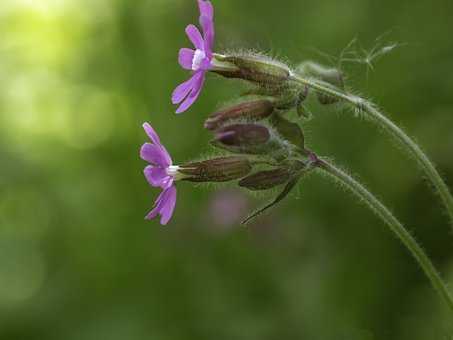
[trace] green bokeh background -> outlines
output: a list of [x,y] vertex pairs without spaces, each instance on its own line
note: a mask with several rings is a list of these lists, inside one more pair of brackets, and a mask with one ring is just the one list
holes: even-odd
[[[178,186],[178,204],[172,223],[165,228],[143,219],[158,192],[148,186],[141,172],[145,164],[138,157],[139,146],[147,140],[140,124],[150,121],[176,161],[183,162],[209,152],[210,133],[202,129],[203,118],[221,103],[240,93],[237,83],[211,75],[198,102],[184,115],[175,116],[169,97],[174,87],[189,76],[175,63],[178,49],[189,44],[184,34],[185,25],[197,22],[197,8],[193,0],[1,0],[0,13],[0,339],[72,340],[275,339],[451,339],[453,328],[448,313],[409,254],[378,219],[346,193],[319,176],[310,176],[289,199],[247,229],[237,223],[251,209],[267,200],[227,189],[195,187],[186,182]],[[380,0],[315,1],[213,0],[216,9],[217,51],[239,48],[263,50],[296,63],[308,58],[328,62],[323,53],[337,55],[356,36],[366,50],[372,48],[381,34],[383,43],[400,42],[401,46],[375,63],[374,71],[359,63],[345,63],[349,85],[377,102],[424,147],[448,182],[453,185],[453,44],[451,39],[453,2],[449,0]],[[309,145],[320,154],[330,156],[357,175],[398,215],[422,244],[451,286],[453,281],[453,239],[445,216],[414,165],[387,137],[370,124],[348,113],[312,106],[315,118],[304,124]],[[218,212],[222,204],[228,207],[227,219]]]

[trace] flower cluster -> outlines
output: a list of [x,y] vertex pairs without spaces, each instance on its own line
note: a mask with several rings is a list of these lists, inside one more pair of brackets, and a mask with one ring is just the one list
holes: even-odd
[[453,197],[432,164],[415,143],[370,103],[345,91],[342,73],[338,70],[307,61],[294,68],[266,56],[254,53],[240,53],[218,54],[213,52],[214,40],[214,9],[209,0],[198,0],[202,33],[193,25],[187,26],[186,32],[195,49],[182,48],[179,53],[179,64],[191,73],[191,78],[177,87],[172,94],[172,102],[179,105],[176,112],[180,113],[189,109],[199,96],[208,71],[228,78],[239,79],[251,85],[250,90],[234,103],[220,109],[209,116],[204,123],[204,128],[213,133],[211,145],[225,153],[221,157],[179,165],[175,165],[153,128],[145,122],[144,128],[152,143],[143,144],[140,152],[142,159],[149,163],[144,172],[149,184],[162,190],[152,210],[145,218],[152,219],[160,215],[160,221],[163,226],[171,220],[176,204],[176,182],[180,180],[200,183],[205,182],[224,182],[235,181],[239,187],[252,191],[260,191],[283,187],[275,199],[246,218],[244,224],[283,200],[305,174],[316,167],[349,189],[386,223],[415,257],[440,295],[453,311],[453,300],[446,286],[423,250],[390,211],[365,188],[351,176],[322,159],[306,148],[304,135],[298,122],[292,121],[286,113],[292,110],[297,112],[297,120],[309,116],[304,104],[312,91],[321,105],[330,105],[338,102],[349,103],[356,111],[365,113],[400,140],[418,161],[439,192],[448,211],[453,219]]
[[[213,133],[211,145],[225,154],[217,158],[176,166],[154,130],[148,123],[144,124],[144,128],[152,143],[145,143],[141,150],[141,157],[150,164],[144,170],[149,185],[162,189],[153,209],[145,218],[152,219],[160,215],[163,226],[168,223],[174,211],[176,202],[176,181],[207,182],[220,182],[237,181],[238,186],[251,191],[269,190],[282,185],[284,190],[271,203],[251,215],[248,220],[282,200],[291,190],[302,176],[313,168],[312,154],[306,149],[304,135],[298,123],[289,120],[284,114],[294,108],[301,117],[307,114],[303,104],[308,95],[308,88],[293,80],[295,75],[300,74],[318,79],[333,86],[342,86],[342,78],[340,73],[333,69],[328,69],[310,62],[302,64],[294,70],[285,64],[256,53],[218,54],[213,52],[214,42],[214,10],[210,1],[198,0],[200,14],[199,21],[202,31],[193,25],[188,25],[185,31],[194,49],[182,48],[179,52],[179,63],[182,68],[191,72],[190,79],[176,87],[172,95],[172,103],[179,105],[175,113],[181,113],[189,109],[200,95],[207,73],[212,72],[227,78],[239,79],[251,84],[251,89],[232,104],[224,107],[211,114],[204,123],[204,127]],[[325,104],[334,103],[333,98],[318,96],[320,102]]]

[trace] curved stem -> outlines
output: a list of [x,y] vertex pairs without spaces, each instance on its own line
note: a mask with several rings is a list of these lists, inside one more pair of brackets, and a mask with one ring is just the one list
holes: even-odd
[[453,198],[446,184],[438,172],[433,164],[417,144],[401,129],[372,105],[371,103],[359,97],[347,94],[336,90],[314,80],[306,79],[297,75],[293,74],[292,79],[302,84],[312,88],[320,92],[342,100],[351,104],[354,108],[363,112],[378,125],[383,128],[405,148],[409,153],[418,163],[439,194],[449,216],[451,225],[453,225]]
[[446,285],[443,281],[430,259],[412,236],[404,227],[382,203],[362,185],[349,175],[326,161],[318,159],[315,165],[334,179],[344,185],[363,201],[388,225],[391,230],[402,242],[414,257],[430,281],[432,285],[453,313],[453,299],[448,290]]

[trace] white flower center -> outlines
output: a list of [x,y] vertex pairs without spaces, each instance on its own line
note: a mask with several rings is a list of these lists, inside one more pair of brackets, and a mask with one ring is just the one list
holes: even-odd
[[179,174],[178,170],[181,168],[178,166],[170,165],[166,170],[167,175],[172,177],[174,178]]
[[166,170],[167,175],[171,177],[176,181],[184,179],[191,176],[189,176],[184,174],[179,171],[181,168],[180,166],[170,165]]
[[200,69],[201,64],[206,57],[206,56],[205,52],[199,49],[197,49],[194,54],[194,56],[192,62],[192,70],[194,71],[198,71],[196,70]]

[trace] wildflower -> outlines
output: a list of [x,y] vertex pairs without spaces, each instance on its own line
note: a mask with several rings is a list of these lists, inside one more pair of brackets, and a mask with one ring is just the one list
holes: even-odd
[[145,177],[151,186],[163,189],[155,202],[153,210],[146,217],[146,219],[152,219],[160,215],[161,217],[160,223],[165,226],[172,217],[175,208],[177,192],[176,190],[175,181],[181,180],[185,180],[193,182],[224,182],[242,178],[248,175],[252,169],[252,165],[247,158],[243,157],[235,156],[216,158],[198,162],[193,162],[178,166],[174,165],[170,156],[165,147],[161,144],[159,136],[149,124],[145,123],[143,127],[150,139],[152,143],[145,143],[141,148],[140,155],[142,159],[150,163],[144,170]]
[[152,219],[159,215],[161,216],[160,224],[166,225],[172,217],[176,202],[176,188],[173,181],[182,177],[178,171],[179,167],[173,166],[171,157],[165,148],[161,143],[159,137],[152,127],[147,122],[142,126],[153,143],[146,143],[141,147],[140,155],[142,159],[150,163],[144,170],[145,176],[151,186],[164,189],[156,200],[153,210],[146,216],[146,219]]
[[195,102],[199,95],[204,84],[206,72],[212,67],[211,62],[213,58],[214,33],[214,24],[213,20],[214,14],[214,10],[210,1],[198,0],[200,15],[199,21],[203,31],[203,36],[195,25],[188,25],[186,28],[186,34],[193,44],[195,49],[182,48],[179,52],[179,64],[185,69],[193,72],[192,77],[187,81],[179,85],[174,91],[172,95],[172,100],[173,104],[181,104],[175,113],[181,113],[185,111]]

